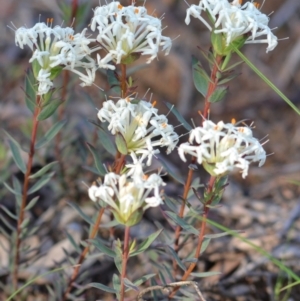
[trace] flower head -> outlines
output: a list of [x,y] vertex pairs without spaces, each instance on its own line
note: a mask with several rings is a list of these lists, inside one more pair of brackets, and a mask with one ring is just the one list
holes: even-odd
[[156,57],[160,46],[167,56],[169,52],[172,44],[170,38],[166,37],[162,35],[161,20],[152,16],[148,15],[145,7],[137,7],[132,5],[124,7],[117,1],[110,2],[112,3],[97,7],[94,11],[94,16],[91,23],[91,28],[93,31],[98,30],[97,40],[103,48],[107,51],[107,55],[102,58],[99,55],[98,60],[99,67],[108,68],[113,68],[113,65],[108,64],[109,60],[117,64],[132,62],[141,55],[149,55],[148,64]]
[[[88,45],[95,40],[85,37],[86,29],[85,29],[80,33],[74,34],[74,30],[69,27],[63,28],[59,26],[52,27],[42,22],[36,24],[31,28],[20,27],[20,28],[16,30],[15,37],[16,45],[23,49],[24,45],[28,45],[33,52],[32,56],[29,62],[33,63],[37,63],[38,71],[36,77],[39,82],[38,93],[40,95],[47,93],[53,85],[53,70],[58,66],[62,66],[66,69],[74,72],[78,74],[83,82],[82,85],[90,85],[94,80],[96,68],[96,64],[93,59],[89,56],[92,52],[98,49],[91,49]],[[78,68],[85,69],[87,75],[78,70]]]
[[110,206],[115,217],[119,222],[127,226],[131,226],[139,222],[142,216],[143,211],[150,207],[156,207],[163,203],[159,192],[160,187],[166,185],[158,174],[152,174],[148,177],[142,173],[138,173],[130,176],[128,174],[118,175],[114,173],[109,173],[105,176],[104,183],[99,186],[93,185],[88,189],[89,196],[92,201],[102,201],[106,203]]
[[205,120],[202,127],[197,127],[190,132],[189,142],[181,144],[178,149],[180,158],[184,161],[186,161],[185,154],[187,153],[197,158],[197,162],[203,165],[206,170],[211,174],[215,176],[220,175],[224,175],[235,168],[238,168],[242,170],[242,177],[245,178],[248,173],[248,168],[251,162],[259,162],[259,166],[263,165],[266,158],[266,154],[260,142],[252,136],[252,130],[248,127],[238,127],[230,123],[229,124],[225,124],[221,121],[216,124],[209,120]]
[[[241,37],[245,36],[245,43],[268,43],[267,52],[273,50],[278,44],[277,38],[268,26],[269,18],[258,9],[257,3],[253,2],[247,2],[243,5],[241,4],[242,0],[235,0],[230,3],[228,0],[200,0],[199,5],[192,5],[187,9],[187,13],[185,21],[187,25],[190,23],[190,15],[200,20],[211,30],[213,29],[215,34],[223,34],[225,40],[226,46],[229,46],[232,42]],[[201,15],[202,11],[207,12],[214,22],[212,28]],[[260,37],[265,36],[265,39]]]
[[152,161],[152,157],[160,151],[156,147],[167,147],[167,153],[170,153],[175,147],[178,141],[178,135],[174,130],[173,126],[168,124],[168,120],[165,115],[158,115],[157,110],[151,103],[143,100],[135,101],[131,98],[121,99],[116,102],[108,100],[103,103],[103,107],[98,111],[98,118],[103,122],[108,121],[108,130],[114,135],[121,134],[126,144],[127,150],[132,156],[140,156],[139,161],[141,162],[147,157],[147,165],[150,165]]

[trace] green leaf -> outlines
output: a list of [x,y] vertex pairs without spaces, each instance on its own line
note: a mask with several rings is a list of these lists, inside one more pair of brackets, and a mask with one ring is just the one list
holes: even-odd
[[126,155],[128,154],[128,151],[127,144],[122,134],[118,133],[115,135],[115,139],[116,145],[118,150],[121,154]]
[[210,238],[205,238],[203,241],[200,252],[200,254],[204,253],[208,246],[211,240]]
[[115,294],[117,293],[116,289],[112,288],[109,287],[100,283],[90,283],[88,286],[96,288],[109,293],[113,293]]
[[300,111],[297,107],[297,106],[293,104],[293,102],[286,97],[268,78],[260,71],[257,68],[253,63],[236,48],[234,50],[241,58],[264,82],[280,96],[298,115],[300,115]]
[[173,214],[175,213],[169,211],[165,211],[166,214],[178,225],[179,225],[188,232],[195,235],[199,235],[199,231],[196,229],[191,225],[186,222],[185,221],[185,220],[181,218],[176,214]]
[[90,144],[86,142],[88,148],[92,154],[94,159],[95,165],[99,174],[99,175],[104,176],[106,173],[106,171],[100,158],[96,149]]
[[115,71],[108,69],[107,68],[106,74],[108,83],[109,83],[110,88],[114,90],[114,92],[118,93],[120,95],[121,92],[120,83],[117,77],[117,73]]
[[141,278],[135,281],[134,280],[134,285],[139,286],[148,280],[157,275],[153,273],[154,274],[150,274],[142,276]]
[[179,203],[176,199],[169,197],[166,195],[164,195],[164,202],[169,208],[170,209],[174,212],[176,212],[178,210],[177,207]]
[[[225,236],[231,235],[230,234],[226,232],[222,232],[222,233],[211,234],[207,234],[203,237],[211,239],[218,238]],[[241,233],[241,231],[236,230],[232,230],[232,232]]]
[[53,80],[62,72],[63,68],[62,66],[56,66],[52,68],[51,69],[50,80]]
[[239,74],[238,74],[234,73],[236,74],[227,75],[227,76],[223,78],[218,81],[218,85],[222,85],[229,82],[230,81],[237,77]]
[[77,204],[68,202],[68,203],[81,217],[82,218],[90,225],[94,225],[94,221],[87,215],[82,211],[82,210]]
[[168,109],[172,112],[179,122],[183,125],[186,130],[191,131],[192,129],[192,127],[190,125],[179,112],[174,105],[167,102],[164,102]]
[[111,139],[110,135],[103,130],[104,129],[99,128],[98,135],[99,138],[102,146],[107,150],[107,152],[114,156],[115,156],[117,151],[115,146]]
[[179,257],[173,248],[169,246],[166,246],[168,250],[168,252],[169,250],[172,256],[175,260],[180,268],[185,272],[186,270],[186,268],[182,261],[181,261]]
[[51,167],[58,163],[58,161],[53,161],[55,162],[52,162],[48,164],[43,167],[38,171],[34,174],[33,174],[28,178],[33,179],[39,177],[43,175],[48,171],[52,168]]
[[79,246],[75,241],[72,236],[67,232],[69,231],[65,231],[66,234],[68,239],[69,239],[69,240],[71,244],[78,254],[81,254],[81,250]]
[[104,245],[101,240],[97,238],[97,239],[90,240],[93,245],[103,253],[110,257],[114,258],[116,257],[116,253],[111,249]]
[[194,56],[192,59],[192,68],[193,78],[194,84],[197,90],[205,97],[206,97],[208,89],[209,79],[209,78],[205,71],[199,62]]
[[0,208],[10,217],[15,220],[18,220],[18,216],[17,216],[14,214],[4,206],[0,204]]
[[119,270],[120,275],[122,272],[122,260],[121,256],[116,255],[114,259],[115,267],[116,265],[118,272]]
[[197,278],[201,278],[213,276],[217,275],[221,275],[223,273],[216,271],[213,271],[209,272],[192,272],[190,275]]
[[124,278],[124,283],[127,288],[130,288],[125,291],[130,291],[132,289],[138,292],[139,290],[140,289],[129,280],[130,279]]
[[120,288],[121,288],[120,279],[118,275],[114,274],[113,277],[113,286],[114,288],[117,292],[117,299],[120,300],[119,296]]
[[40,196],[37,196],[35,197],[31,200],[30,201],[26,206],[25,209],[25,211],[29,210],[35,205],[38,200],[39,200]]
[[35,78],[32,70],[30,69],[26,72],[25,81],[25,100],[27,108],[28,108],[33,114],[36,106],[36,101],[37,91],[35,87],[36,86],[38,86],[35,83]]
[[49,182],[49,181],[55,173],[56,172],[53,172],[45,175],[32,186],[28,191],[28,195],[29,195],[35,192],[41,188]]
[[153,233],[145,240],[139,245],[137,250],[132,252],[130,252],[129,256],[132,257],[137,255],[143,252],[147,249],[149,248],[149,247],[152,243],[159,235],[162,231],[164,229],[161,229]]
[[63,120],[54,124],[45,134],[36,144],[35,147],[35,149],[38,149],[42,147],[53,139],[64,126],[66,124],[67,120]]
[[3,182],[4,186],[12,193],[15,195],[22,196],[22,194],[14,189],[9,185],[5,182]]
[[21,156],[20,149],[21,151],[21,148],[19,144],[14,140],[8,139],[9,144],[12,154],[14,160],[18,168],[25,174],[26,172],[26,166]]
[[209,102],[214,103],[221,101],[225,96],[228,90],[228,87],[226,86],[217,86],[215,90],[209,98]]
[[44,120],[53,115],[56,110],[63,102],[64,101],[59,100],[51,100],[47,105],[42,108],[42,110],[38,116],[37,120],[38,119],[40,121]]
[[160,163],[164,168],[168,174],[169,175],[175,180],[181,184],[185,185],[185,180],[183,179],[181,175],[176,172],[175,171],[175,170],[170,168],[168,164],[167,164],[165,160],[158,158],[158,159]]

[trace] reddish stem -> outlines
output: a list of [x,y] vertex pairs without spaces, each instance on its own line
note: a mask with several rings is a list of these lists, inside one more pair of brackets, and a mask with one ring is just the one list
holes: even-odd
[[120,301],[124,301],[125,293],[125,284],[124,280],[126,276],[127,260],[128,262],[129,249],[130,227],[126,226],[125,228],[124,239],[123,251],[122,258],[122,267],[121,280],[120,297]]
[[[186,202],[190,188],[192,182],[193,176],[193,170],[194,169],[190,168],[188,174],[186,182],[184,188],[181,207],[178,215],[181,219],[183,216],[186,203]],[[179,241],[181,230],[182,229],[180,225],[177,225],[175,232],[175,237],[174,248],[175,252],[178,252],[179,250]],[[175,259],[173,259],[173,270],[176,275],[177,266],[177,263]],[[193,157],[191,161],[191,164],[194,164],[196,159]]]
[[210,104],[209,100],[211,96],[215,90],[217,86],[218,82],[217,73],[219,69],[219,66],[223,59],[223,57],[218,55],[217,56],[215,62],[215,63],[211,72],[211,78],[210,76],[211,81],[209,83],[208,90],[206,95],[205,100],[203,115],[204,120],[206,120],[209,116],[210,108]]
[[14,265],[13,278],[12,280],[14,289],[16,290],[18,285],[18,272],[20,257],[20,247],[22,239],[21,236],[22,229],[21,226],[24,220],[25,209],[27,202],[27,195],[28,191],[31,172],[32,168],[33,159],[35,152],[35,146],[38,126],[39,122],[38,120],[38,116],[41,111],[40,103],[42,98],[38,95],[36,99],[36,105],[33,116],[33,126],[31,135],[30,148],[26,170],[24,177],[24,182],[23,187],[22,198],[19,215],[17,226],[16,241],[16,247],[14,259]]
[[[195,253],[194,258],[198,259],[200,255],[201,249],[204,239],[204,237],[206,229],[206,223],[210,207],[209,206],[211,203],[214,197],[214,195],[211,196],[211,197],[204,205],[202,216],[202,221],[201,226],[198,237],[198,242]],[[190,264],[190,265],[184,274],[181,279],[181,281],[186,281],[189,276],[196,266],[197,265],[197,261]],[[213,190],[214,185],[216,180],[216,177],[211,176],[209,182],[207,189],[207,194],[210,194]],[[169,295],[169,299],[173,298],[179,288],[180,287],[178,287],[173,290],[173,292]]]
[[[90,247],[90,242],[84,249],[81,254],[73,271],[73,273],[70,279],[66,290],[63,296],[62,301],[68,300],[67,299],[67,297],[70,292],[72,288],[72,286],[78,275],[80,267],[84,260],[88,252]],[[92,230],[89,237],[90,240],[95,238],[98,232],[98,231],[105,208],[101,208],[99,212],[96,220]]]
[[78,6],[78,0],[72,0],[72,6],[71,21],[70,19],[71,23],[71,25],[72,23],[74,28],[75,26],[75,19],[77,14]]

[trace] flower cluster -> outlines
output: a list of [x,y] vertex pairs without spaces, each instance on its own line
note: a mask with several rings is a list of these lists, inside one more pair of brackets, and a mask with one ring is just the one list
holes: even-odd
[[[272,50],[277,46],[278,42],[277,38],[268,26],[269,18],[258,10],[258,5],[254,2],[247,2],[243,5],[241,5],[242,0],[235,0],[230,3],[228,0],[200,0],[199,5],[192,5],[187,10],[187,15],[185,20],[186,24],[190,24],[190,15],[200,20],[211,30],[213,29],[201,15],[202,10],[203,11],[207,12],[214,22],[214,32],[217,33],[224,34],[227,46],[236,39],[245,35],[247,38],[245,43],[268,43],[267,52]],[[261,36],[265,36],[265,38],[260,38]]]
[[165,115],[157,115],[157,109],[150,103],[143,100],[138,100],[131,98],[120,99],[116,103],[109,99],[103,103],[103,107],[98,111],[98,118],[103,122],[108,121],[108,129],[113,135],[120,134],[122,135],[125,141],[128,153],[132,155],[134,162],[137,156],[141,156],[138,161],[141,162],[147,158],[147,166],[151,164],[153,155],[160,152],[156,147],[167,147],[167,153],[170,153],[175,147],[179,138],[172,125],[168,124],[168,120]]
[[125,225],[130,226],[138,223],[142,216],[143,211],[150,207],[154,207],[159,206],[162,202],[159,189],[160,187],[166,185],[158,174],[152,174],[148,177],[144,175],[141,168],[137,168],[134,174],[130,176],[127,174],[118,175],[114,173],[109,173],[105,175],[104,182],[100,186],[94,185],[91,186],[88,191],[90,199],[95,202],[102,201],[111,207],[115,217],[119,222]]
[[[63,65],[67,69],[79,75],[83,85],[90,85],[94,82],[96,67],[96,62],[88,55],[99,48],[91,49],[88,45],[95,40],[85,37],[86,28],[80,33],[74,34],[74,30],[69,27],[63,28],[59,26],[52,27],[42,22],[36,24],[31,28],[20,27],[17,31],[16,29],[15,38],[16,45],[23,49],[24,45],[28,45],[33,52],[33,54],[29,62],[38,63],[38,70],[36,77],[39,83],[38,92],[39,95],[46,94],[53,85],[52,79],[53,81],[55,67]],[[82,68],[86,70],[86,75],[77,69]]]
[[106,56],[102,58],[98,55],[98,63],[101,68],[107,68],[114,69],[114,65],[108,64],[111,61],[117,64],[132,62],[141,55],[149,55],[148,63],[152,61],[156,57],[160,47],[164,50],[167,56],[169,52],[172,44],[170,38],[163,36],[162,33],[161,20],[152,16],[148,15],[145,7],[128,6],[124,8],[118,1],[114,1],[109,4],[97,7],[94,12],[94,16],[91,23],[91,30],[98,30],[97,40],[100,44],[107,52]]
[[248,127],[238,127],[230,123],[229,124],[225,124],[221,121],[216,124],[209,120],[203,121],[203,127],[198,127],[192,130],[190,134],[189,141],[180,145],[178,149],[180,158],[184,161],[186,161],[185,154],[189,154],[197,158],[197,162],[203,165],[208,172],[214,176],[220,175],[224,175],[235,168],[241,169],[243,178],[247,177],[249,164],[252,162],[259,162],[259,166],[263,165],[266,158],[266,154],[260,142],[252,136],[252,130]]

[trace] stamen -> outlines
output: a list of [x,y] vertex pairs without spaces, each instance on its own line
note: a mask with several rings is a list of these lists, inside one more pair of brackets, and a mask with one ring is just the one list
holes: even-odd
[[123,7],[120,3],[118,6],[118,9],[122,9]]
[[152,106],[153,107],[155,107],[157,103],[157,101],[153,101]]
[[232,117],[231,122],[234,126],[236,124],[236,120],[237,119],[233,118]]

